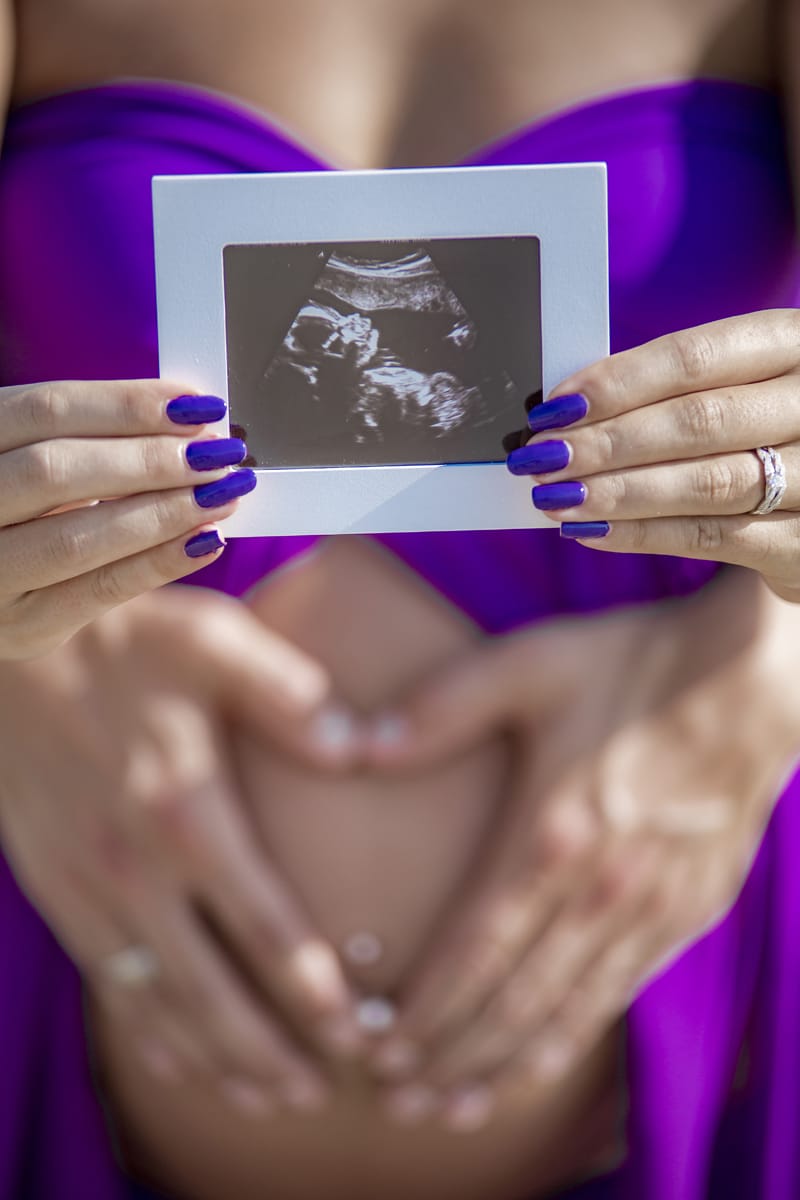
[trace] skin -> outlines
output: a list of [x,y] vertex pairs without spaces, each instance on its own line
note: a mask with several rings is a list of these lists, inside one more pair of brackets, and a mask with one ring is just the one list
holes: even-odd
[[228,470],[193,470],[186,456],[190,445],[218,437],[208,425],[195,426],[191,438],[170,420],[165,409],[169,399],[187,390],[167,381],[115,381],[0,388],[0,551],[4,564],[0,593],[0,660],[24,659],[48,652],[92,619],[127,600],[195,571],[218,555],[221,547],[195,560],[184,549],[190,537],[217,528],[207,517],[222,520],[236,510],[235,501],[206,511],[197,503],[192,485],[224,478]]
[[[131,1026],[96,992],[95,1033],[130,1160],[147,1176],[188,1197],[210,1200],[233,1188],[242,1200],[261,1196],[265,1177],[278,1200],[313,1200],[321,1191],[343,1200],[408,1196],[502,1200],[557,1185],[614,1147],[615,1086],[620,1030],[608,1024],[565,1081],[543,1081],[504,1098],[490,1126],[466,1140],[457,1135],[471,1131],[475,1108],[462,1100],[451,1130],[431,1118],[436,1100],[416,1092],[405,1122],[387,1122],[381,1093],[362,1058],[343,1070],[327,1066],[327,1099],[321,1113],[286,1113],[279,1092],[260,1081],[234,1096],[218,1088],[215,1065],[194,1062],[173,1039],[144,992],[137,1006],[139,1036],[161,1037],[173,1053],[176,1075],[159,1097],[132,1047]],[[328,780],[273,749],[244,728],[235,734],[232,750],[254,835],[276,861],[322,937],[341,950],[349,933],[365,926],[379,935],[386,952],[374,967],[346,967],[356,992],[398,999],[440,924],[482,862],[484,845],[505,807],[514,749],[498,731],[484,733],[434,765],[389,780],[365,771]],[[433,675],[455,669],[472,648],[486,644],[473,626],[386,552],[364,539],[331,539],[316,553],[263,584],[248,601],[260,620],[321,661],[336,679],[340,694],[360,713],[379,709]],[[359,629],[358,639],[341,637],[342,628]]]
[[[447,1113],[464,1085],[486,1117],[497,1094],[516,1086],[504,1068],[510,1049],[489,1054],[484,1042],[493,1028],[474,1020],[475,1005],[514,979],[517,965],[532,974],[555,971],[559,986],[516,1024],[493,1008],[498,1028],[517,1048],[535,1047],[549,1015],[562,1009],[595,958],[604,969],[600,1011],[585,1012],[572,1035],[578,1053],[626,1007],[633,978],[642,980],[663,956],[666,942],[697,932],[730,900],[769,808],[770,787],[758,781],[763,769],[773,784],[785,759],[797,713],[787,704],[781,717],[767,702],[777,677],[791,696],[797,664],[774,646],[798,644],[795,614],[759,585],[751,595],[729,574],[714,593],[714,612],[686,605],[679,618],[660,612],[617,623],[585,621],[580,636],[560,644],[564,679],[549,720],[579,708],[568,739],[521,768],[513,807],[518,819],[498,823],[485,873],[415,979],[409,979],[399,1033],[425,1053],[415,1076],[444,1096]],[[125,74],[150,75],[215,87],[265,108],[336,164],[363,166],[456,160],[475,146],[562,104],[626,86],[702,73],[776,86],[782,74],[776,45],[790,46],[788,25],[776,32],[777,7],[763,4],[652,4],[643,20],[641,4],[508,5],[501,22],[495,6],[365,4],[241,4],[236,20],[213,4],[188,8],[140,5],[122,15],[102,4],[57,5],[25,1],[18,9],[18,38],[11,92],[16,101]],[[652,870],[604,908],[598,921],[581,922],[563,901],[587,854],[579,835],[558,833],[558,812],[572,813],[576,828],[597,830],[596,783],[611,757],[618,786],[637,791],[639,781],[624,753],[613,754],[616,721],[638,729],[649,712],[648,736],[667,762],[678,748],[696,795],[725,790],[730,838],[710,838],[719,862],[715,895],[663,900],[636,927],[630,908],[650,893],[664,853],[679,865],[691,856],[651,813],[633,823],[649,828]],[[164,684],[158,678],[120,701],[119,679],[135,674],[136,648],[146,644],[160,621],[158,610],[138,601],[123,608],[107,639],[105,617],[48,660],[47,679],[25,664],[1,672],[37,704],[61,664],[78,679],[91,662],[94,706],[115,695],[126,725]],[[584,671],[588,652],[616,662],[624,649],[639,682],[637,649],[644,643],[672,647],[677,633],[693,648],[719,632],[743,605],[759,614],[754,626],[738,630],[736,693],[751,700],[733,713],[723,703],[730,680],[713,660],[691,687],[665,662],[635,690],[643,712],[629,711],[618,697],[609,728],[598,727],[596,714],[610,709],[606,680]],[[487,710],[474,695],[471,704],[442,701],[441,741],[421,749],[413,735],[398,739],[391,757],[382,741],[370,750],[374,764],[392,770],[454,754],[464,727],[487,737],[497,728],[522,730],[524,714],[535,710],[540,731],[548,728],[501,644],[496,667],[483,657],[476,677],[489,668],[500,695],[513,697],[514,712]],[[176,713],[197,703],[183,677],[190,654],[217,674],[202,644],[172,626],[173,659],[164,669]],[[742,756],[737,780],[717,779],[707,765],[718,749],[712,722],[691,722],[696,711],[728,715],[728,737]],[[612,824],[603,830],[603,867],[594,883],[628,874],[642,846]],[[188,1030],[205,1053],[217,1045],[214,1005],[199,1015],[179,989],[172,1022]],[[56,912],[39,867],[41,844],[20,807],[13,812],[44,910]],[[539,842],[554,849],[554,871],[547,872],[558,936],[544,941],[537,865],[542,862]],[[167,884],[187,905],[191,896],[179,850],[158,838]],[[512,948],[496,954],[497,924],[510,893],[521,914]],[[113,887],[108,901],[126,916],[122,928],[150,935],[156,923],[135,924],[132,903]],[[214,1087],[238,1068],[245,1050],[212,1055]],[[698,387],[697,371],[660,387],[659,403],[686,395]],[[638,942],[612,970],[604,956],[628,927]],[[109,944],[90,936],[79,960],[91,976]],[[786,319],[778,315],[763,327],[755,354],[773,348]],[[171,791],[168,814],[194,802],[194,780]],[[513,647],[537,664],[542,642],[532,630]],[[585,745],[583,775],[563,785],[564,766]],[[44,812],[53,781],[43,777],[30,784]],[[442,963],[452,968],[452,1003],[442,1008]],[[258,1076],[268,1086],[285,1077],[271,1057]],[[230,963],[217,945],[204,941],[197,954],[218,953],[217,970]],[[64,720],[53,719],[53,745],[65,748]],[[213,687],[203,709],[212,723],[220,703]],[[74,915],[74,928],[90,927],[91,903]],[[550,813],[558,836],[541,834],[540,812]],[[780,580],[762,552],[751,562]],[[628,360],[618,362],[622,391],[631,368]],[[509,852],[515,843],[530,848],[521,862]],[[175,928],[164,955],[185,941]],[[747,369],[727,386],[752,385]],[[2,752],[11,762],[19,747],[12,739]],[[407,730],[415,730],[415,701],[411,701]],[[235,879],[239,857],[232,851],[228,868]],[[654,804],[649,772],[642,793]],[[646,351],[656,377],[658,351]],[[464,671],[472,671],[472,654],[465,650]],[[478,962],[478,993],[469,983]],[[107,796],[99,773],[93,786]]]

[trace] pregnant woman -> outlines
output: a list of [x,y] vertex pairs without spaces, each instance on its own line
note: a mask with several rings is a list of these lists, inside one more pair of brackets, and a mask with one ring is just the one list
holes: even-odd
[[[799,621],[796,594],[797,293],[800,281],[784,122],[799,105],[782,53],[800,40],[789,4],[606,4],[300,3],[104,6],[24,0],[5,11],[10,105],[0,169],[0,384],[15,435],[2,447],[13,496],[35,494],[6,457],[45,441],[67,443],[69,488],[51,482],[42,501],[4,508],[8,644],[2,665],[0,948],[2,959],[0,1196],[124,1198],[136,1179],[175,1197],[519,1197],[577,1194],[662,1199],[795,1196],[800,1184],[793,1134],[799,1118],[798,801],[793,784],[774,802],[797,746]],[[597,548],[645,552],[616,558],[545,532],[409,536],[314,548],[307,539],[236,543],[193,579],[213,592],[173,589],[108,607],[178,575],[187,540],[214,554],[173,416],[215,417],[165,385],[36,384],[53,380],[144,379],[157,373],[149,186],[152,174],[602,159],[609,163],[613,358],[574,377],[532,419],[533,441],[512,454],[511,469],[532,475],[536,502]],[[391,997],[397,1025],[373,1052],[351,1017],[361,997]],[[769,482],[753,449],[778,445],[790,485],[773,514],[751,518]],[[113,497],[108,542],[96,506],[34,521],[60,505],[97,499],[100,460],[107,461],[101,497]],[[152,440],[149,480],[119,462],[127,435]],[[79,439],[118,439],[87,464]],[[63,546],[82,552],[76,575]]]

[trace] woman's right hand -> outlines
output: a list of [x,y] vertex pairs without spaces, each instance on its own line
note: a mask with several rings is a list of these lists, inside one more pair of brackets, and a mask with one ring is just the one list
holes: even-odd
[[[100,618],[64,645],[37,660],[0,664],[0,844],[18,881],[84,975],[101,1017],[107,1012],[157,1075],[215,1083],[231,1104],[255,1115],[284,1103],[307,1106],[320,1097],[322,1074],[289,1029],[302,1029],[306,1045],[334,1055],[359,1046],[354,1002],[334,950],[319,936],[260,846],[228,766],[227,730],[240,723],[326,769],[345,764],[343,711],[335,709],[328,676],[322,666],[267,629],[241,603],[202,588],[156,591]],[[120,978],[117,953],[142,946],[146,955],[140,978]]]
[[224,416],[225,402],[215,397],[180,395],[180,387],[158,380],[100,382],[58,382],[0,389],[0,660],[31,658],[55,647],[88,622],[114,606],[205,566],[224,545],[212,523],[231,515],[237,498],[255,486],[255,474],[247,470],[231,474],[229,468],[243,460],[247,451],[239,439],[203,438],[205,426]]

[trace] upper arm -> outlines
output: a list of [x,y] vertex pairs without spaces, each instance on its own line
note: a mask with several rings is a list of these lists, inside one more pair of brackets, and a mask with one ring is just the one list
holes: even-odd
[[5,124],[5,117],[11,85],[14,56],[14,16],[12,4],[12,0],[0,0],[0,142],[2,138],[2,130]]
[[785,102],[788,131],[788,143],[793,172],[798,220],[800,224],[800,0],[777,0],[777,20],[775,24],[776,42],[776,54]]

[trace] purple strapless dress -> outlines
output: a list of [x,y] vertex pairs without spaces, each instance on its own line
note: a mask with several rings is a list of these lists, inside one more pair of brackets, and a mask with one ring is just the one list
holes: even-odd
[[[124,81],[47,98],[12,111],[0,164],[0,382],[148,376],[158,373],[149,179],[155,174],[331,169],[248,106],[198,88],[145,81]],[[780,799],[741,897],[729,915],[645,989],[628,1012],[629,1157],[616,1173],[568,1194],[587,1200],[796,1200],[800,1189],[800,879],[793,862],[800,843],[800,788],[793,782]],[[776,98],[760,89],[717,81],[696,81],[622,93],[559,112],[482,149],[468,161],[487,164],[603,160],[608,162],[612,331],[615,351],[681,327],[756,309],[798,304],[800,272],[781,114]],[[123,1200],[132,1186],[116,1165],[88,1065],[78,976],[0,861],[0,1200]],[[693,592],[712,577],[714,566],[690,561],[603,554],[560,540],[555,530],[386,536],[382,541],[491,633],[558,614],[586,612]],[[238,594],[309,544],[310,539],[240,540],[190,582]]]

